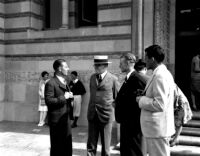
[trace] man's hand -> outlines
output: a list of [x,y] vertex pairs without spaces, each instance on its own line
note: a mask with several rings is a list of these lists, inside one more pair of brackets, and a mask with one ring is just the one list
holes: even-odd
[[65,98],[66,99],[73,98],[73,93],[71,92],[65,92],[64,96]]
[[137,96],[136,99],[136,101],[139,105],[139,101],[142,96]]
[[69,99],[70,97],[70,96],[69,92],[65,92],[64,97],[66,98],[64,99]]
[[69,92],[69,98],[73,98],[73,93],[71,92]]

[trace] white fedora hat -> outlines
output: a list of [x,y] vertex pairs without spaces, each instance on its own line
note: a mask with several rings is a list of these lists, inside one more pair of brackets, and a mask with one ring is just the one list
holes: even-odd
[[94,64],[106,64],[113,63],[108,61],[108,56],[106,55],[95,55],[94,58]]

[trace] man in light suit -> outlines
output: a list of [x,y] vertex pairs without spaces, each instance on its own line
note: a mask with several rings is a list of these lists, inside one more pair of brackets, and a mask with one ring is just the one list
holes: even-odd
[[145,59],[147,64],[147,68],[153,70],[153,74],[148,81],[145,90],[145,95],[136,98],[139,103],[139,107],[141,108],[141,126],[144,137],[147,153],[149,153],[149,156],[170,156],[170,152],[169,141],[170,137],[175,133],[174,120],[174,92],[175,88],[173,76],[171,74],[163,63],[165,55],[163,48],[158,45],[153,45],[145,49]]
[[90,101],[89,101],[87,118],[88,120],[88,131],[87,152],[87,156],[94,156],[96,155],[97,145],[99,136],[100,134],[102,147],[101,156],[110,156],[110,146],[111,138],[112,124],[114,120],[114,111],[113,104],[114,106],[114,101],[117,95],[119,87],[119,83],[116,76],[107,71],[108,65],[110,63],[108,60],[108,56],[94,56],[94,65],[95,71],[96,73],[91,76],[90,81]]
[[71,101],[73,97],[73,95],[71,91],[70,93],[70,89],[67,84],[65,78],[68,73],[69,68],[65,60],[62,59],[54,60],[53,67],[55,71],[54,76],[49,80],[45,86],[45,101],[47,105],[48,109],[48,119],[50,131],[50,141],[51,147],[50,152],[50,156],[72,156],[72,143],[71,124],[70,117],[71,105]]

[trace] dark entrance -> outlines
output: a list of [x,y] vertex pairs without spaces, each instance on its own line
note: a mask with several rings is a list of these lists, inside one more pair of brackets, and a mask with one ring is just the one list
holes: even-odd
[[193,57],[196,50],[200,48],[200,9],[199,0],[177,0],[176,17],[176,34],[175,65],[175,80],[176,82],[180,87],[186,95],[191,102],[190,91],[190,81],[191,63],[192,57]]

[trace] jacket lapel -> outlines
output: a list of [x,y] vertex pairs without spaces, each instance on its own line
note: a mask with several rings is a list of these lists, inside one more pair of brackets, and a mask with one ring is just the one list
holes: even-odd
[[145,88],[143,92],[145,95],[147,90],[148,89],[152,82],[155,76],[156,75],[152,75],[152,76],[147,83]]
[[110,76],[109,72],[107,72],[103,79],[101,83],[98,84],[98,87],[100,87],[104,85],[106,83]]
[[56,82],[59,86],[61,88],[65,90],[67,90],[66,85],[65,85],[62,83],[60,81],[55,75],[54,77]]
[[92,74],[91,81],[92,82],[90,82],[92,86],[94,86],[96,89],[98,85],[98,83],[96,79],[96,74],[94,74],[93,76]]

